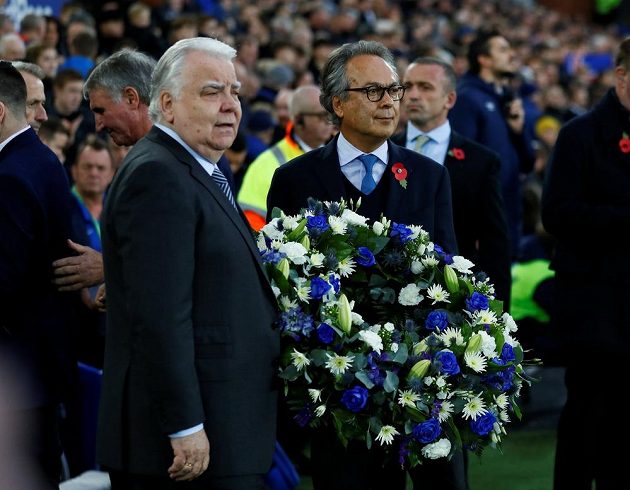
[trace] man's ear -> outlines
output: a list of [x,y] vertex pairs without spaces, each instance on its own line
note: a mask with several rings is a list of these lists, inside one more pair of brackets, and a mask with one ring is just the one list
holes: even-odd
[[454,91],[450,91],[447,95],[446,104],[445,104],[447,109],[449,110],[453,108],[456,102],[457,96],[456,92],[453,90]]
[[162,91],[159,97],[160,105],[160,111],[165,121],[169,123],[173,123],[174,119],[173,102],[173,98],[171,94],[166,91]]
[[333,96],[332,101],[332,107],[334,111],[338,118],[342,119],[343,117],[342,99],[338,96]]
[[130,86],[128,86],[123,89],[123,99],[125,103],[130,105],[134,109],[138,107],[140,103],[140,98],[138,93],[136,89]]

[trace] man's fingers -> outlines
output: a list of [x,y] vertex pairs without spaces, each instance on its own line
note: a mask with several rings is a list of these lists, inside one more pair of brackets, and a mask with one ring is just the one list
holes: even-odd
[[[79,262],[76,257],[67,257],[65,258],[56,260],[52,264],[55,269],[55,273],[56,272],[60,269],[66,268],[69,267],[75,267],[77,266]],[[68,272],[63,272],[66,273]]]
[[69,239],[67,241],[70,248],[80,253],[84,253],[91,249],[89,247],[78,244]]

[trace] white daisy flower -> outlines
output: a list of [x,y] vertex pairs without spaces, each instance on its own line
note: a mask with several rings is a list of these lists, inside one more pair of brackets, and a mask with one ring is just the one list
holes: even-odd
[[410,234],[410,239],[413,240],[417,239],[419,237],[423,237],[428,234],[427,233],[420,225],[408,225],[408,227],[412,232],[411,236]]
[[299,243],[295,242],[288,242],[279,247],[279,252],[284,253],[290,261],[298,265],[306,263],[306,256],[307,251],[303,245]]
[[434,284],[427,289],[427,296],[434,301],[432,303],[433,305],[439,302],[445,302],[450,303],[449,297],[450,295],[440,284]]
[[299,300],[303,302],[308,302],[310,299],[310,286],[306,286],[306,279],[302,277],[295,278],[295,282],[296,286],[294,289]]
[[321,253],[313,253],[315,254],[311,254],[310,258],[309,258],[311,266],[314,267],[318,267],[322,266],[325,259],[325,255]]
[[500,410],[498,416],[499,414],[499,419],[504,423],[508,423],[510,422],[510,418],[508,412],[505,410]]
[[399,435],[399,433],[394,427],[389,425],[384,425],[381,429],[375,439],[380,442],[381,445],[391,445],[396,435]]
[[347,225],[345,221],[341,218],[336,216],[329,216],[328,221],[333,234],[338,235],[344,235],[347,229]]
[[347,223],[351,225],[360,226],[367,226],[366,221],[367,223],[367,218],[358,214],[355,212],[348,209],[344,209],[341,215],[341,219],[342,219]]
[[479,310],[473,313],[473,321],[475,324],[488,325],[492,325],[496,324],[498,320],[496,315],[494,312],[487,309]]
[[290,354],[292,359],[292,364],[296,367],[299,372],[309,365],[311,361],[306,357],[306,355],[298,351],[294,348],[292,353]]
[[518,327],[512,316],[508,313],[504,312],[502,316],[502,319],[509,332],[516,332],[518,329]]
[[440,422],[442,422],[446,421],[450,417],[454,410],[454,406],[453,406],[452,402],[448,401],[449,400],[445,400],[441,402],[441,404],[440,409],[438,414],[438,418]]
[[484,372],[486,370],[487,362],[483,355],[478,352],[472,353],[466,352],[464,355],[464,360],[466,365],[474,371],[478,373]]
[[415,408],[415,403],[421,399],[420,395],[411,390],[405,390],[399,392],[398,402],[401,406],[405,406]]
[[496,347],[496,343],[495,338],[491,336],[484,330],[480,330],[478,333],[481,335],[482,341],[481,350],[486,357],[491,359],[497,356]]
[[453,345],[453,343],[458,346],[462,346],[465,345],[465,341],[460,329],[456,327],[448,327],[438,335],[439,337],[446,346],[449,347]]
[[446,438],[442,438],[436,442],[428,444],[422,448],[421,452],[424,457],[428,459],[437,459],[447,457],[450,452],[451,448],[451,442]]
[[368,330],[363,330],[359,332],[359,337],[367,344],[376,352],[380,354],[383,349],[383,343],[381,337],[376,333],[372,331]]
[[432,256],[426,256],[428,257],[423,257],[421,260],[424,266],[428,268],[432,268],[438,265],[439,261],[438,259]]
[[340,356],[336,354],[331,355],[326,353],[328,360],[325,365],[334,375],[340,375],[345,373],[345,371],[351,367],[354,360],[354,356]]
[[287,311],[293,308],[297,307],[297,303],[292,299],[285,295],[282,295],[279,299],[279,303],[282,310],[283,311]]
[[423,297],[420,293],[420,288],[416,284],[412,283],[406,286],[400,290],[398,301],[401,305],[408,306],[414,306],[418,304],[422,301]]
[[472,274],[471,268],[474,267],[474,263],[467,259],[461,256],[456,255],[452,257],[452,262],[451,266],[456,270],[463,274]]
[[509,400],[508,396],[504,393],[494,397],[495,402],[498,407],[502,410],[504,410],[508,407]]
[[354,273],[355,269],[355,263],[353,259],[348,257],[339,262],[338,269],[339,274],[343,277],[348,277]]
[[315,389],[308,389],[308,392],[310,397],[314,404],[315,403],[321,400],[321,390]]
[[476,420],[477,417],[487,413],[483,400],[478,396],[474,396],[465,404],[462,413],[462,417],[467,420],[468,419]]
[[314,412],[317,418],[318,417],[322,417],[324,414],[326,410],[326,405],[324,404],[317,406]]

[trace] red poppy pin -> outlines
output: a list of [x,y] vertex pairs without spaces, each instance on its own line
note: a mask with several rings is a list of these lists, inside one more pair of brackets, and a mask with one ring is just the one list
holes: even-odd
[[463,150],[460,148],[452,148],[452,149],[448,151],[448,155],[451,156],[457,160],[462,160],[465,158],[465,154]]
[[621,152],[625,154],[630,153],[630,138],[626,132],[622,132],[622,137],[619,142],[619,145]]
[[398,181],[403,188],[407,189],[407,180],[406,180],[408,172],[403,163],[398,162],[392,165],[392,171],[396,180]]

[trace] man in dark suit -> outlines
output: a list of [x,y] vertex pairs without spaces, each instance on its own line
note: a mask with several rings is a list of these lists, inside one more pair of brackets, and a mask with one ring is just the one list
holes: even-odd
[[162,56],[154,71],[150,112],[155,126],[129,153],[113,181],[105,207],[102,230],[108,310],[103,387],[98,434],[99,463],[110,470],[113,489],[211,488],[228,490],[263,488],[262,477],[270,467],[274,446],[277,396],[273,362],[279,352],[279,338],[272,328],[275,313],[273,292],[266,278],[249,228],[216,164],[236,136],[241,113],[238,96],[239,86],[233,67],[234,49],[212,38],[196,38],[179,41]]
[[[388,141],[398,124],[400,101],[404,94],[404,88],[400,83],[391,53],[381,43],[360,41],[344,45],[331,53],[322,73],[322,103],[341,133],[328,145],[305,154],[278,168],[274,175],[267,201],[268,214],[276,207],[289,214],[295,213],[306,206],[309,196],[321,200],[335,201],[342,198],[362,201],[358,212],[374,221],[383,214],[397,223],[422,225],[435,243],[452,253],[458,251],[453,229],[450,184],[446,169],[432,160]],[[311,449],[314,488],[329,490],[339,489],[404,488],[405,476],[396,462],[390,462],[383,471],[383,457],[376,448],[368,453],[364,443],[350,443],[347,449],[341,446],[332,430],[316,430],[313,435]]]
[[392,137],[392,141],[416,151],[444,165],[449,171],[453,203],[453,218],[459,253],[477,265],[476,270],[486,272],[495,286],[497,297],[505,302],[505,308],[508,312],[511,280],[510,273],[510,249],[508,229],[500,183],[500,162],[497,154],[452,130],[448,120],[448,113],[456,101],[456,76],[451,66],[442,59],[425,57],[414,60],[407,68],[403,78],[406,91],[403,107],[409,119],[404,131]]
[[70,235],[70,193],[66,175],[56,156],[39,139],[26,121],[26,85],[20,73],[9,63],[0,60],[0,237],[0,358],[13,369],[12,379],[23,392],[23,403],[3,399],[1,403],[27,420],[29,455],[36,463],[46,484],[40,488],[58,488],[61,466],[61,450],[59,444],[59,406],[65,397],[67,388],[75,385],[73,357],[69,332],[70,308],[65,298],[56,293],[51,283],[51,261],[67,253],[66,237]]
[[[567,400],[560,417],[557,436],[554,489],[590,489],[594,481],[597,489],[620,488],[627,479],[627,451],[600,450],[613,447],[630,436],[630,430],[622,415],[618,420],[611,420],[610,394],[615,394],[624,389],[624,376],[628,369],[627,355],[630,348],[629,312],[630,280],[625,262],[628,252],[628,242],[623,232],[630,226],[630,61],[630,38],[626,38],[620,45],[616,59],[615,84],[591,111],[570,121],[561,129],[551,158],[543,193],[542,218],[545,228],[556,240],[556,249],[550,265],[556,274],[556,296],[552,319],[560,335],[558,345],[562,348],[566,364],[565,382],[567,389]],[[593,361],[588,367],[584,364],[586,352]]]

